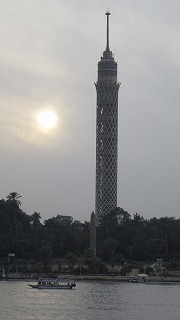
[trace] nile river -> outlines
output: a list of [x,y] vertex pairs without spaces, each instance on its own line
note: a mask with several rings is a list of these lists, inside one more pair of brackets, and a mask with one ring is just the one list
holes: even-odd
[[71,290],[37,290],[29,287],[26,282],[11,281],[3,282],[0,282],[0,320],[91,320],[172,320],[180,320],[180,284],[150,284],[111,282],[77,282],[76,288]]

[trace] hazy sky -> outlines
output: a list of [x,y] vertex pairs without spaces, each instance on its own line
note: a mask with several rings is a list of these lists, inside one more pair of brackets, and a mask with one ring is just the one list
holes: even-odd
[[[121,83],[119,94],[118,205],[132,215],[137,212],[146,218],[166,216],[174,216],[180,219],[180,105],[180,0],[110,0],[106,3],[102,0],[87,1],[82,0],[0,0],[0,155],[0,199],[5,198],[9,192],[16,191],[22,195],[22,208],[28,215],[36,211],[41,213],[42,221],[58,214],[69,215],[83,222],[88,221],[95,205],[95,151],[96,117],[96,94],[94,83],[97,79],[97,65],[106,43],[106,21],[105,12],[108,7],[111,11],[110,22],[110,48],[113,52],[118,63],[118,78]],[[37,120],[38,113],[44,110],[50,110],[56,113],[58,120],[56,127],[44,131]]]

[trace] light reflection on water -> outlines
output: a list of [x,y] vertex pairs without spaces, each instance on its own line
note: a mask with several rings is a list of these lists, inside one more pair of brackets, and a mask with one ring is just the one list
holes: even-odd
[[6,282],[0,282],[0,320],[59,320],[102,320],[106,319],[111,320],[146,320],[167,320],[171,319],[175,320],[179,320],[179,310],[180,284],[176,285],[163,285],[110,282],[77,282],[77,287],[73,290],[36,290],[29,287],[25,282],[8,281]]

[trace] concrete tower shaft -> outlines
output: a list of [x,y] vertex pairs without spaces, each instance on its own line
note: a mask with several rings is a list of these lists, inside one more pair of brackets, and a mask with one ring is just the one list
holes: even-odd
[[95,209],[97,224],[100,220],[101,216],[107,213],[113,208],[117,207],[117,171],[118,149],[118,92],[120,84],[117,81],[117,64],[114,59],[113,55],[109,48],[109,12],[106,13],[107,19],[107,40],[106,49],[103,53],[103,55],[98,63],[98,78],[95,84],[97,95],[96,133],[96,198]]

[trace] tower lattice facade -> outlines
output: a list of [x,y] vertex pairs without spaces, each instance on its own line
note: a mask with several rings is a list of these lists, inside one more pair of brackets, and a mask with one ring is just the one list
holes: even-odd
[[109,17],[110,13],[106,11],[107,21],[107,42],[106,49],[103,53],[103,55],[98,63],[98,78],[95,84],[97,95],[96,133],[96,198],[95,209],[97,224],[100,220],[101,216],[107,213],[113,208],[117,207],[117,171],[118,149],[118,92],[120,84],[117,81],[117,64],[109,47]]

